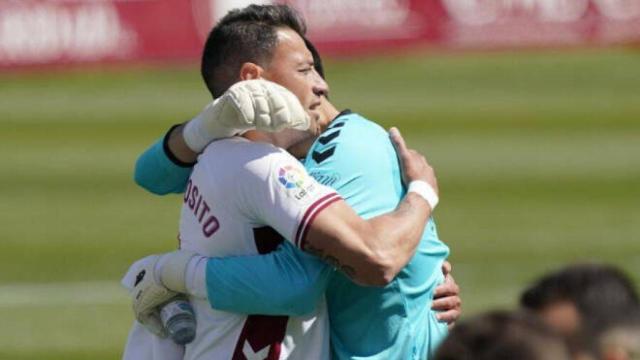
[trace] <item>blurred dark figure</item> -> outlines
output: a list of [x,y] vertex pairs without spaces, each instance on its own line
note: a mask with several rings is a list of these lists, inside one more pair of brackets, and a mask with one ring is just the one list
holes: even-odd
[[616,321],[611,321],[609,326],[592,330],[598,349],[598,358],[604,360],[640,360],[640,309],[638,309],[621,317]]
[[571,359],[568,349],[563,340],[535,316],[524,312],[495,311],[474,318],[457,325],[440,347],[436,355],[435,360],[567,360]]
[[631,280],[620,270],[612,266],[591,264],[581,264],[570,266],[553,273],[544,276],[523,293],[520,301],[522,306],[540,316],[542,320],[567,339],[576,358],[597,358],[600,354],[599,341],[600,337],[606,337],[605,330],[611,330],[613,335],[618,325],[623,325],[626,318],[638,311],[640,304],[637,293]]

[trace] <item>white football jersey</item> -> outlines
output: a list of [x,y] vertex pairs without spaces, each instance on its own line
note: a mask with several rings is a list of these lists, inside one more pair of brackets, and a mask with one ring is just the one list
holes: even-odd
[[[275,249],[283,237],[299,247],[308,226],[319,211],[340,198],[334,190],[318,183],[308,175],[302,164],[285,151],[269,144],[250,142],[242,137],[216,141],[209,145],[199,158],[186,188],[180,220],[180,234],[181,248],[192,250],[209,257],[222,257],[266,253]],[[198,324],[196,339],[186,347],[185,359],[329,359],[329,337],[328,316],[324,300],[313,314],[302,317],[244,315],[215,310],[205,301],[191,298]]]

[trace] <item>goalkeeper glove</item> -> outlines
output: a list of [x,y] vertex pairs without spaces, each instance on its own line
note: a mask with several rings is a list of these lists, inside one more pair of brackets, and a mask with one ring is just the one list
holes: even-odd
[[310,125],[310,118],[296,96],[285,88],[275,83],[261,79],[240,81],[232,86],[220,97],[210,104],[196,117],[187,123],[183,130],[183,137],[188,147],[198,154],[213,140],[228,137],[254,129],[271,132],[276,132],[288,128],[307,130]]
[[138,271],[132,293],[133,309],[136,319],[151,332],[163,338],[168,335],[162,323],[159,314],[159,308],[180,294],[187,293],[185,281],[188,262],[197,254],[189,251],[179,250],[162,255],[151,255],[142,261],[143,265]]

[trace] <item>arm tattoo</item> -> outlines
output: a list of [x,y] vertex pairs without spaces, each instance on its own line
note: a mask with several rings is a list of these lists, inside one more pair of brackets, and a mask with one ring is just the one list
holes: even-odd
[[348,277],[352,280],[354,278],[356,273],[355,269],[351,266],[345,264],[341,264],[339,260],[334,256],[325,253],[322,249],[316,248],[309,244],[305,238],[305,241],[302,248],[307,252],[314,255],[318,257],[333,267],[341,271]]

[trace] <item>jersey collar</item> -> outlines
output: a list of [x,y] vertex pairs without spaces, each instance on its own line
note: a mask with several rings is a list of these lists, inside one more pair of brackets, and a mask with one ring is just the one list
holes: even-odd
[[344,116],[348,115],[353,113],[352,110],[348,109],[346,109],[342,111],[333,119],[332,118],[332,122],[341,117]]

